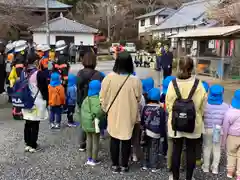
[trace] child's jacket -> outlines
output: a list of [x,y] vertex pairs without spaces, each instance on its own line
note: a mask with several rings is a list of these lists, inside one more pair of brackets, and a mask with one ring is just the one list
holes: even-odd
[[68,82],[67,93],[67,105],[76,105],[77,97],[77,92],[76,81],[76,77],[74,75],[70,74],[68,78]]
[[48,86],[49,98],[49,106],[60,106],[65,104],[65,94],[64,87],[61,85],[56,86],[54,87],[50,85]]
[[164,109],[159,105],[155,104],[148,104],[143,108],[141,120],[141,124],[145,129],[150,131],[154,133],[155,134],[160,134],[161,136],[165,135],[166,131],[166,117]]
[[95,132],[95,126],[94,119],[97,118],[101,121],[100,122],[99,126],[101,126],[101,125],[105,119],[104,117],[104,113],[101,108],[99,97],[100,96],[96,95],[94,96],[89,96],[85,98],[82,104],[82,106],[80,110],[81,112],[81,125],[84,131],[87,132]]

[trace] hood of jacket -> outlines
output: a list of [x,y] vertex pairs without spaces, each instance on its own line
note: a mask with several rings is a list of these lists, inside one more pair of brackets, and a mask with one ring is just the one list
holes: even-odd
[[56,72],[55,72],[51,74],[50,85],[53,87],[59,86],[61,83],[61,81],[60,74]]
[[101,82],[98,80],[93,80],[91,81],[90,81],[89,85],[88,96],[93,96],[98,95],[101,89]]

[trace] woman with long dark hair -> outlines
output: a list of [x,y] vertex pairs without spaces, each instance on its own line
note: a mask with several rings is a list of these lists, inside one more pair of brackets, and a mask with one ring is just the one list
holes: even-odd
[[[132,75],[134,71],[133,61],[130,54],[126,52],[122,52],[118,54],[118,55],[114,65],[113,72],[107,75],[102,82],[102,86],[100,94],[100,100],[103,110],[107,113],[108,117],[107,120],[108,124],[107,130],[111,137],[110,144],[110,149],[112,164],[112,170],[114,173],[123,172],[121,173],[128,172],[129,168],[128,163],[131,150],[131,141],[133,130],[137,120],[139,109],[139,103],[141,99],[142,93],[142,85],[140,80]],[[121,150],[121,166],[119,163],[119,154]]]

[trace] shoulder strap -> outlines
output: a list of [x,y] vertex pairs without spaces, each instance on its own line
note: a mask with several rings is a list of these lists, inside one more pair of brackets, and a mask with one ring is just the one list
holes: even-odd
[[112,106],[119,94],[124,85],[129,78],[130,76],[129,74],[122,84],[116,94],[114,98],[107,111],[106,113],[107,115]]
[[193,96],[197,88],[199,83],[199,79],[195,79],[193,86],[191,90],[187,99],[189,100],[192,99]]
[[176,79],[174,79],[173,81],[172,79],[173,86],[174,88],[178,99],[182,99],[182,97],[178,87]]

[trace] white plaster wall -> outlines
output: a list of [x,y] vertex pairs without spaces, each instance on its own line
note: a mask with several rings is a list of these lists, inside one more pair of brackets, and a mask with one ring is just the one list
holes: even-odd
[[[93,34],[77,33],[50,33],[50,45],[55,45],[56,41],[56,36],[74,36],[74,41],[75,45],[80,45],[81,40],[83,43],[83,45],[89,45],[93,46],[94,44],[94,36]],[[33,41],[37,44],[47,44],[47,41],[46,34],[41,32],[36,32],[38,33],[33,33]]]

